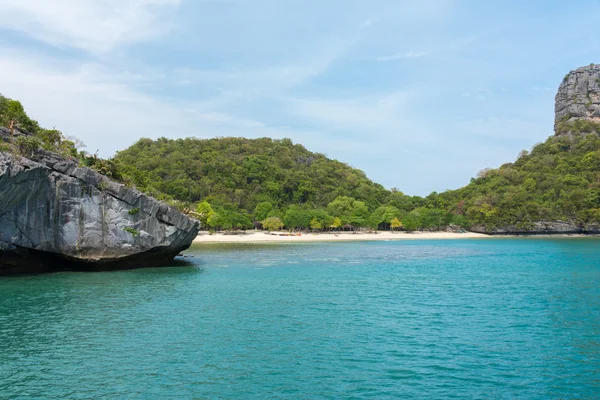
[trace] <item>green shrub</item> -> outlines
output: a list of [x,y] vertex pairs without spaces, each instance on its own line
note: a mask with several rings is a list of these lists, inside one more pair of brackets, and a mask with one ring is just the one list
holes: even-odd
[[40,139],[36,137],[32,136],[20,136],[16,139],[15,143],[19,151],[19,153],[25,157],[30,157],[41,147],[42,143]]
[[133,228],[129,227],[126,227],[122,229],[127,232],[128,232],[133,235],[132,236],[136,237],[140,235],[140,232]]
[[569,121],[562,121],[558,123],[557,130],[558,133],[571,133],[580,134],[585,133],[600,132],[600,124],[589,120],[581,119]]
[[135,207],[128,211],[129,214],[132,215],[137,215],[135,214],[139,213],[140,209],[141,208]]
[[0,96],[0,122],[4,125],[8,125],[13,120],[19,128],[31,134],[37,134],[40,129],[39,125],[36,121],[29,118],[25,112],[22,104],[18,101],[6,98]]
[[118,165],[114,160],[108,159],[104,159],[100,158],[95,155],[85,155],[82,159],[82,164],[92,169],[109,178],[120,181],[123,179],[122,175]]

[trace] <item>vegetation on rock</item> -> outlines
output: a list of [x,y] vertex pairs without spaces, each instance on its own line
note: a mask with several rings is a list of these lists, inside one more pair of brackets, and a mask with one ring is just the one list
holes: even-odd
[[538,144],[528,153],[524,153],[513,163],[504,164],[500,168],[488,170],[464,188],[428,196],[428,203],[465,217],[470,224],[485,226],[489,230],[504,227],[513,227],[524,230],[530,229],[535,221],[567,221],[579,226],[600,224],[600,135],[551,136],[546,142]]
[[[0,95],[0,125],[8,128],[12,131],[19,130],[31,134],[31,136],[18,136],[15,141],[16,150],[26,157],[30,156],[36,150],[41,147],[47,150],[55,152],[65,157],[75,157],[79,155],[77,149],[73,140],[70,140],[63,136],[61,132],[55,129],[47,129],[40,127],[37,121],[29,118],[20,102]],[[9,146],[5,143],[4,148],[9,151]]]
[[565,134],[569,133],[574,134],[597,133],[600,133],[600,123],[599,123],[585,119],[568,120],[568,116],[564,121],[559,122],[556,128],[556,134]]
[[177,199],[193,203],[205,200],[212,204],[229,203],[246,210],[254,210],[259,203],[270,203],[274,208],[285,209],[293,204],[300,205],[307,204],[313,207],[324,207],[340,195],[351,196],[373,207],[385,201],[388,193],[383,187],[370,181],[363,172],[338,161],[329,159],[322,154],[313,153],[287,139],[275,140],[267,138],[255,139],[234,138],[198,139],[191,138],[172,140],[161,138],[157,140],[142,139],[132,146],[116,155],[115,160],[121,163],[126,173],[137,187],[146,191],[159,191]]

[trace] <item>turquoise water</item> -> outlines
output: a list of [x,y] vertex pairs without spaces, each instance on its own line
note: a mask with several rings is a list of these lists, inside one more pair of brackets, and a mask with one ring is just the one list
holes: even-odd
[[275,245],[200,246],[189,251],[184,264],[170,268],[98,273],[68,273],[0,279],[0,399],[20,399],[166,399],[459,398],[600,398],[600,240],[493,239],[481,240]]

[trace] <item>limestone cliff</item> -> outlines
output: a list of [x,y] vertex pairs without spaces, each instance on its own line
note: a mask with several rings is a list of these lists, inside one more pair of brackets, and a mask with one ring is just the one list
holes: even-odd
[[[574,122],[591,122],[588,126],[588,132],[592,130],[599,134],[594,125],[600,122],[600,65],[591,64],[588,66],[582,67],[575,70],[566,75],[561,84],[555,99],[555,134],[559,135],[570,133]],[[593,128],[589,129],[590,124]]]
[[189,247],[199,230],[199,222],[190,218],[167,205],[126,186],[115,182],[89,168],[81,166],[74,160],[67,160],[53,153],[39,149],[29,158],[6,152],[0,152],[0,273],[38,272],[65,269],[105,269],[156,266],[169,261],[181,251]]
[[579,224],[575,222],[557,221],[538,221],[526,226],[506,226],[490,229],[484,226],[473,226],[470,230],[474,232],[495,235],[513,235],[517,234],[528,235],[565,235],[569,234],[590,235],[596,235],[600,234],[600,224],[591,223],[585,224]]

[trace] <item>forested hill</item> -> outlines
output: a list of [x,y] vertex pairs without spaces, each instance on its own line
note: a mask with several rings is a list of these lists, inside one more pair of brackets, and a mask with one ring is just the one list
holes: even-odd
[[[570,135],[552,136],[547,141],[534,146],[530,153],[523,151],[515,162],[505,164],[496,169],[487,169],[482,171],[466,186],[460,189],[427,196],[428,206],[443,208],[452,213],[465,215],[471,225],[489,232],[570,231],[590,231],[595,232],[600,230],[600,135],[589,132],[576,132],[580,129],[573,125]],[[593,124],[588,122],[586,128],[594,128]],[[595,129],[600,133],[600,125],[596,124]]]
[[269,216],[276,216],[289,228],[325,227],[331,225],[333,217],[339,217],[341,224],[349,223],[357,227],[389,228],[395,218],[397,226],[406,229],[443,229],[451,224],[488,232],[517,232],[600,231],[600,125],[590,121],[574,120],[564,127],[569,133],[556,135],[537,145],[529,152],[523,151],[515,161],[494,169],[483,170],[465,187],[440,193],[433,193],[424,198],[406,196],[399,192],[390,192],[369,180],[362,171],[308,150],[288,140],[229,138],[205,139],[141,139],[134,145],[116,155],[115,161],[124,177],[141,189],[158,197],[167,196],[185,203],[211,215],[214,210],[219,217],[203,221],[207,227],[249,227],[252,220],[262,221]]
[[591,64],[572,71],[564,77],[556,96],[555,109],[555,136],[535,146],[530,153],[523,151],[515,162],[504,164],[499,169],[484,170],[466,187],[434,196],[428,196],[430,206],[442,207],[454,213],[464,214],[472,225],[491,232],[556,232],[560,231],[583,232],[600,232],[600,66]]
[[270,202],[274,207],[284,210],[291,204],[320,208],[325,207],[339,196],[348,196],[365,203],[371,209],[386,203],[389,193],[384,187],[369,180],[363,172],[339,161],[330,159],[323,154],[310,152],[300,144],[295,144],[289,139],[276,140],[268,138],[253,139],[239,138],[225,138],[203,139],[190,138],[173,140],[162,138],[155,141],[143,138],[129,148],[117,153],[114,160],[126,169],[126,173],[140,190],[162,192],[178,200],[193,203],[203,201],[234,204],[240,208],[251,211],[261,202]]

